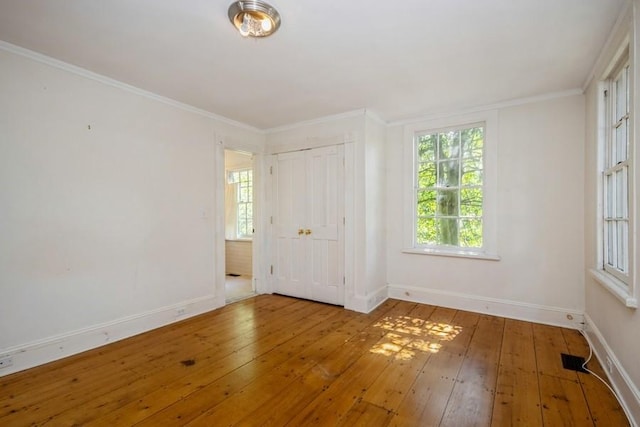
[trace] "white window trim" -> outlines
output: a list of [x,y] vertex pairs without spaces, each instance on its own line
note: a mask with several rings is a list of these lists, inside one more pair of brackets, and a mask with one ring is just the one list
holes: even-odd
[[[403,248],[402,253],[445,256],[487,260],[500,260],[497,248],[497,180],[498,114],[496,110],[490,110],[460,115],[437,118],[409,124],[404,127],[404,156],[403,160],[404,172],[404,182]],[[415,246],[415,194],[414,190],[415,160],[414,137],[417,132],[434,130],[451,127],[459,127],[480,122],[484,122],[485,126],[485,134],[483,158],[484,164],[483,205],[483,249],[471,249],[438,247],[424,248]]]
[[590,269],[589,271],[591,275],[596,281],[598,283],[610,292],[628,308],[638,308],[638,300],[629,293],[625,284],[603,269]]
[[[609,292],[626,307],[634,309],[638,308],[635,250],[637,240],[635,236],[637,199],[635,195],[636,167],[638,159],[636,147],[636,136],[634,114],[636,103],[639,101],[635,95],[635,64],[628,35],[615,52],[605,70],[597,87],[597,115],[598,119],[597,146],[597,214],[596,234],[597,238],[597,267],[588,271],[596,282]],[[618,65],[627,51],[629,52],[629,61],[631,65],[631,70],[628,83],[632,98],[630,106],[630,122],[629,137],[631,141],[629,148],[630,169],[629,188],[630,199],[629,204],[629,233],[631,237],[629,243],[629,272],[628,283],[624,282],[604,268],[604,221],[603,217],[604,207],[604,185],[602,177],[606,160],[606,142],[609,137],[608,106],[603,92],[611,89],[609,81],[611,74]]]

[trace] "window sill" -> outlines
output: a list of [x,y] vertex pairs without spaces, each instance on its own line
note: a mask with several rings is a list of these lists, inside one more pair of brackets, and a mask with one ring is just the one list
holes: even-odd
[[589,271],[593,278],[602,286],[611,293],[627,307],[635,309],[638,307],[638,303],[637,299],[633,297],[624,289],[624,285],[619,280],[601,270],[591,269]]
[[423,255],[428,255],[463,258],[486,260],[495,261],[500,261],[501,259],[498,255],[474,251],[452,250],[448,250],[428,248],[411,248],[402,250],[403,253]]

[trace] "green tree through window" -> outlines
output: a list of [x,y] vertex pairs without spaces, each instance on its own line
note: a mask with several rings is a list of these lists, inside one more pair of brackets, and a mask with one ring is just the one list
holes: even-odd
[[473,126],[430,133],[418,133],[415,138],[416,156],[416,244],[422,246],[453,246],[467,248],[481,248],[483,244],[483,162],[484,126]]

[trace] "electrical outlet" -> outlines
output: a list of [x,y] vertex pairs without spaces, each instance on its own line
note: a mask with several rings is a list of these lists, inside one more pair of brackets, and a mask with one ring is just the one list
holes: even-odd
[[186,311],[187,310],[183,307],[179,308],[177,308],[176,311],[177,316],[181,316],[185,315]]
[[10,356],[0,357],[0,369],[7,368],[11,366],[13,366],[13,358]]
[[606,357],[606,368],[608,373],[611,374],[613,373],[612,361],[611,360],[607,355]]

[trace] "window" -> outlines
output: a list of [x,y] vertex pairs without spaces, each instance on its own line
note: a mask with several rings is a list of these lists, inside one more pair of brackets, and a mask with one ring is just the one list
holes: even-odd
[[629,221],[630,202],[629,181],[631,164],[629,154],[629,107],[630,95],[628,54],[621,65],[615,69],[604,92],[606,117],[606,129],[604,153],[604,167],[602,172],[603,190],[602,234],[603,238],[603,268],[618,279],[628,286],[630,277],[629,248],[630,244]]
[[447,246],[478,249],[483,247],[483,163],[484,123],[464,127],[425,133],[418,133],[415,138],[416,160],[415,193],[416,205],[416,246]]
[[635,148],[632,130],[633,113],[632,109],[633,101],[629,48],[627,44],[616,52],[599,87],[599,126],[600,130],[598,141],[599,157],[598,161],[600,178],[598,185],[599,208],[598,217],[598,267],[591,272],[595,279],[628,307],[636,308],[638,304],[634,287],[633,239],[634,195],[633,187],[634,165],[633,159]]
[[405,252],[470,257],[497,260],[495,244],[495,211],[496,161],[495,112],[485,112],[467,116],[435,120],[422,124],[405,127],[405,160],[410,177],[407,173],[406,184],[410,190],[407,194],[405,221]]
[[235,223],[236,227],[236,238],[251,238],[253,234],[253,190],[252,169],[244,169],[228,172],[228,184],[232,185],[235,184],[235,213],[236,219]]

